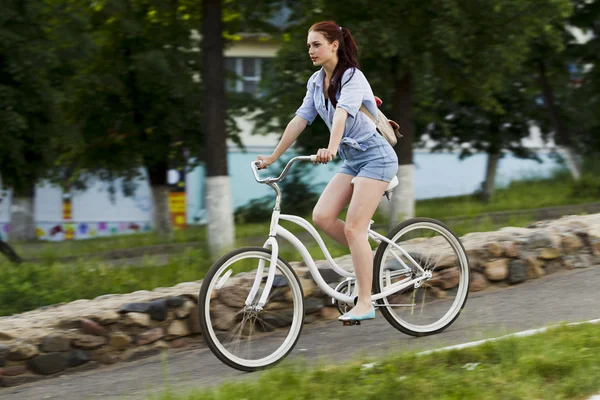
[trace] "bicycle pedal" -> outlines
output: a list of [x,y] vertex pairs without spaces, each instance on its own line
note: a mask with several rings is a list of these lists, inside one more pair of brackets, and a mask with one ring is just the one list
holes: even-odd
[[361,325],[361,321],[341,321],[343,322],[343,326],[350,326],[357,325]]

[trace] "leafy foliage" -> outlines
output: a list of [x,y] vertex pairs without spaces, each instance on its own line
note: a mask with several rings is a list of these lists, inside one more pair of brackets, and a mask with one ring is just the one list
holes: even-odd
[[55,154],[49,145],[52,137],[57,131],[59,93],[52,81],[51,71],[59,64],[56,56],[51,50],[50,42],[43,22],[48,16],[48,11],[43,1],[37,0],[3,2],[0,15],[0,74],[2,78],[0,85],[0,157],[0,172],[4,185],[14,188],[17,192],[32,196],[34,183],[41,177],[45,176],[49,167],[53,165]]
[[[564,19],[570,12],[569,1],[561,0],[526,2],[507,0],[492,3],[399,1],[367,3],[358,0],[340,3],[326,3],[321,0],[304,2],[294,2],[290,28],[283,36],[282,48],[273,64],[273,70],[264,77],[263,86],[268,94],[259,105],[262,110],[257,117],[262,132],[282,130],[299,105],[306,90],[306,82],[312,71],[308,58],[304,52],[307,29],[314,22],[327,19],[335,19],[337,23],[351,30],[359,45],[359,56],[362,69],[377,94],[384,100],[384,111],[393,119],[401,119],[396,113],[398,103],[402,101],[396,92],[398,80],[408,73],[413,75],[415,96],[412,106],[419,110],[434,102],[440,91],[451,101],[469,101],[479,107],[503,112],[495,96],[496,92],[503,90],[509,80],[509,74],[518,72],[527,58],[532,40],[542,34],[553,37],[557,34],[550,22]],[[298,145],[309,152],[325,143],[328,133],[320,122],[298,138]],[[430,121],[419,121],[421,128]]]
[[197,260],[205,260],[204,252],[195,249],[173,257],[168,266],[152,266],[154,265],[112,267],[99,261],[93,261],[82,259],[73,264],[51,263],[24,263],[17,265],[2,264],[0,271],[0,315],[8,315],[52,304],[83,299],[90,299],[107,293],[127,293],[142,289],[148,290],[156,287],[174,285],[183,281],[193,281],[204,275],[210,267],[210,260],[198,263]]
[[[63,163],[76,162],[78,169],[98,172],[104,178],[111,179],[116,174],[133,178],[140,166],[165,170],[178,143],[183,143],[191,155],[198,156],[202,143],[202,136],[199,131],[200,109],[200,84],[192,78],[199,73],[199,51],[193,51],[194,43],[190,36],[190,30],[199,24],[196,16],[200,13],[197,2],[183,1],[164,2],[148,1],[106,1],[98,3],[90,12],[88,34],[93,39],[94,48],[85,59],[86,68],[77,69],[68,86],[70,100],[66,111],[68,119],[78,127],[78,140],[68,141]],[[80,2],[78,7],[86,7],[85,2]]]
[[[559,45],[565,51],[556,51],[556,37],[553,41],[546,36],[538,37],[529,60],[526,64],[536,76],[544,93],[543,102],[547,112],[546,123],[551,128],[548,135],[554,138],[557,144],[570,147],[577,153],[584,156],[597,155],[600,151],[600,141],[598,134],[600,130],[600,117],[596,110],[600,109],[600,75],[598,66],[600,46],[598,38],[598,29],[600,5],[596,2],[572,0],[573,14],[565,21],[555,21],[554,29],[563,28]],[[582,43],[581,38],[590,34],[592,38]]]
[[427,109],[430,122],[425,129],[428,138],[434,141],[433,151],[437,151],[451,149],[459,152],[459,158],[463,159],[477,153],[502,154],[509,152],[520,158],[531,158],[540,161],[534,150],[523,146],[522,140],[530,135],[530,127],[534,124],[539,125],[541,111],[536,102],[537,94],[537,88],[532,80],[516,79],[507,85],[505,90],[494,95],[492,100],[499,105],[501,111],[495,109],[485,110],[472,101],[464,101],[454,102],[442,93],[438,96],[436,101]]

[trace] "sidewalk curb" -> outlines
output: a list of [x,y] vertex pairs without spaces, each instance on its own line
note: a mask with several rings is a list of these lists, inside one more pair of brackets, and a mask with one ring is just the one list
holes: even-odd
[[[557,328],[563,326],[574,326],[584,324],[600,324],[600,319],[595,319],[593,320],[569,323],[564,325],[554,325],[542,328],[528,330],[493,338],[456,345],[449,346],[437,349],[425,351],[416,354],[420,356],[445,351],[455,350],[474,347],[481,345],[488,342],[496,341],[512,337],[526,337],[545,332],[550,329]],[[600,400],[600,395],[597,399],[593,400]]]

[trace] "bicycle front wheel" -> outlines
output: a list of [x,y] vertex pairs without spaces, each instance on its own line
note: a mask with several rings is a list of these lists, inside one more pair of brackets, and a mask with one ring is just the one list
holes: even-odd
[[[224,363],[236,369],[250,372],[271,366],[285,358],[294,347],[300,335],[304,318],[303,292],[298,278],[291,266],[279,258],[274,266],[270,265],[271,251],[260,247],[237,249],[225,255],[212,266],[202,283],[198,302],[199,320],[202,333],[209,348]],[[275,279],[264,307],[257,306],[263,293],[269,272],[271,268],[275,268]],[[257,289],[247,305],[246,303],[254,285]],[[263,267],[261,276],[257,277],[259,265]]]
[[438,221],[427,218],[416,218],[403,222],[389,232],[387,238],[404,250],[406,254],[386,242],[381,242],[374,257],[374,289],[376,293],[382,292],[394,285],[424,276],[430,277],[379,300],[381,313],[392,326],[404,333],[415,336],[423,336],[441,332],[453,323],[459,315],[467,300],[470,281],[470,273],[467,255],[458,237],[445,225]]

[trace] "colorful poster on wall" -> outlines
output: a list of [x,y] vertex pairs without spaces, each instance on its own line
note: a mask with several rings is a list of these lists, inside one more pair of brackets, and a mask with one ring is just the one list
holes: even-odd
[[174,170],[169,171],[169,176],[168,180],[171,187],[171,191],[169,194],[169,207],[172,225],[176,229],[185,229],[187,226],[186,203],[186,187],[185,183],[186,177],[185,172],[183,167],[180,167]]
[[[42,240],[54,241],[88,239],[118,235],[125,235],[152,231],[152,208],[151,193],[145,173],[142,169],[141,176],[136,183],[136,189],[134,195],[125,195],[122,189],[123,185],[122,180],[118,179],[111,183],[93,177],[89,177],[86,190],[66,193],[60,187],[43,182],[36,187],[35,203],[37,232],[38,238]],[[111,194],[111,187],[115,189]]]
[[[62,218],[64,222],[68,222],[72,221],[72,209],[71,192],[64,192],[62,198]],[[73,240],[75,236],[75,229],[73,224],[63,224],[64,232],[64,240]]]
[[62,241],[69,237],[73,240],[98,238],[119,235],[132,234],[152,231],[152,227],[149,221],[124,221],[120,222],[84,222],[58,223],[46,222],[37,224],[37,229],[38,238],[42,240],[55,241]]

